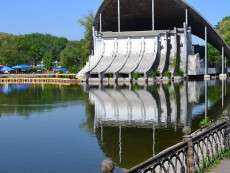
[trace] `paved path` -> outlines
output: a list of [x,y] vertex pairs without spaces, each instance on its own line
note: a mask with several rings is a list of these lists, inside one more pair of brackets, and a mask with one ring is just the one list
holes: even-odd
[[214,168],[207,172],[214,173],[230,173],[230,159],[226,159],[226,160],[221,161],[220,165],[219,165],[215,168]]

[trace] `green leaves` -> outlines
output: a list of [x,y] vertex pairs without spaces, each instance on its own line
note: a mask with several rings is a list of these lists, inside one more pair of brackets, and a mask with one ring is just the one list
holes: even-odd
[[80,41],[72,41],[68,43],[65,49],[61,52],[60,57],[61,65],[67,68],[72,72],[75,73],[81,69],[85,63],[84,58],[86,56],[85,53],[84,41],[82,40]]
[[[228,17],[223,18],[221,22],[220,21],[216,27],[217,30],[225,41],[226,41],[226,42],[230,47],[230,16],[226,16]],[[220,52],[211,45],[209,45],[208,52],[209,58],[209,62],[211,66],[220,65],[221,65],[221,52]]]
[[50,54],[49,55],[53,61],[58,60],[60,59],[60,55],[61,51],[65,48],[68,41],[67,39],[53,36],[46,34],[47,35],[35,33],[34,34],[22,35],[19,36],[2,33],[0,33],[0,63],[5,64],[14,65],[23,63],[30,64],[40,64],[40,62],[44,59],[42,58],[47,58],[47,54]]

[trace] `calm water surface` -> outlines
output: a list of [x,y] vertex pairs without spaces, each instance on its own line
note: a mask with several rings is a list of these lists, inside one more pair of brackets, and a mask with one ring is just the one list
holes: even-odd
[[199,128],[199,123],[206,115],[213,119],[217,119],[224,109],[228,109],[230,102],[229,96],[230,92],[229,88],[230,84],[228,81],[212,81],[206,82],[201,81],[197,82],[186,82],[178,84],[162,84],[146,87],[140,87],[134,86],[130,88],[104,88],[100,89],[94,88],[86,88],[75,86],[26,85],[0,85],[0,172],[7,173],[15,172],[20,173],[61,173],[65,172],[72,173],[85,173],[100,172],[100,162],[106,158],[110,158],[115,162],[117,167],[116,172],[120,172],[121,168],[129,168],[151,157],[166,148],[180,141],[186,129],[190,128],[193,131]]

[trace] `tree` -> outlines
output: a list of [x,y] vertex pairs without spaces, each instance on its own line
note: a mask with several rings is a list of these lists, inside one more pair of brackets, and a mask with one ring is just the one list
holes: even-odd
[[67,39],[53,36],[48,34],[41,34],[37,33],[22,35],[13,35],[4,33],[0,33],[0,63],[8,64],[13,66],[14,65],[22,63],[31,64],[39,64],[42,60],[45,55],[50,54],[48,55],[53,57],[51,58],[55,61],[60,59],[60,55],[61,51],[65,48],[68,41]]
[[93,47],[93,41],[92,30],[94,19],[94,15],[91,11],[88,15],[79,20],[80,25],[85,28],[84,39],[84,47],[82,51],[83,51],[83,56],[84,54],[83,59],[84,63],[86,62],[88,57],[90,54]]
[[83,67],[83,59],[84,53],[83,55],[84,44],[84,40],[80,40],[82,41],[72,41],[68,43],[65,49],[61,52],[60,57],[61,65],[67,68],[72,72],[75,73]]
[[46,69],[49,70],[53,67],[54,63],[53,64],[54,61],[52,57],[52,53],[50,52],[46,52],[43,58],[43,62],[45,66]]
[[[224,18],[223,17],[222,21],[220,21],[216,27],[217,30],[228,45],[230,46],[230,16],[228,16]],[[212,65],[217,64],[215,65],[220,65],[221,63],[221,52],[220,52],[212,46],[210,44],[209,47],[208,51],[209,57],[209,61]]]

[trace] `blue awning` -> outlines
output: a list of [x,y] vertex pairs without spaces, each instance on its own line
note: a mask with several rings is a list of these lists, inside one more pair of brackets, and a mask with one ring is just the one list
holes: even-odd
[[30,65],[22,64],[21,65],[17,65],[11,68],[18,70],[22,69],[23,70],[30,69],[32,67]]
[[11,72],[16,70],[7,66],[3,66],[5,67],[0,68],[0,72]]

